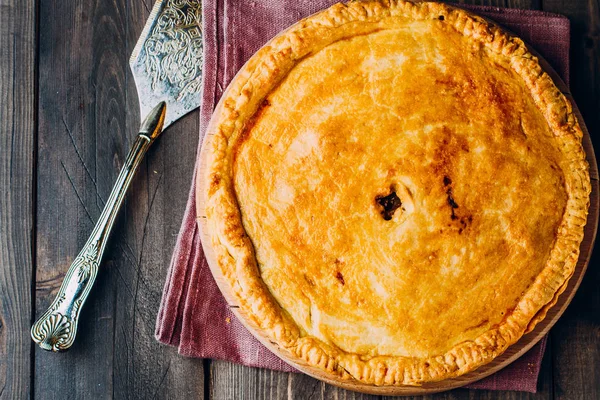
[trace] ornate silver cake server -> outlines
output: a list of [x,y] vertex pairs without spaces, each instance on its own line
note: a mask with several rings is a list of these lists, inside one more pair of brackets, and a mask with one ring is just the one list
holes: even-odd
[[157,0],[130,58],[130,66],[135,80],[140,106],[140,115],[146,116],[104,208],[89,239],[70,267],[54,300],[46,312],[36,321],[31,330],[32,339],[43,349],[51,351],[64,351],[74,343],[81,308],[94,283],[107,241],[119,209],[134,175],[145,154],[162,130],[181,117],[199,106],[202,74],[202,59],[201,0]]

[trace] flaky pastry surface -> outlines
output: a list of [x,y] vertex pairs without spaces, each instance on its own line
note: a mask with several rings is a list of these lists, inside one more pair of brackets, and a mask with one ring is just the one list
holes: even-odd
[[590,180],[581,141],[582,133],[570,105],[522,42],[474,15],[442,4],[395,1],[340,3],[287,29],[254,55],[231,83],[213,117],[207,151],[205,207],[209,237],[219,266],[239,306],[271,340],[294,356],[339,377],[377,385],[413,385],[464,374],[495,358],[534,326],[571,276],[578,258],[589,202]]

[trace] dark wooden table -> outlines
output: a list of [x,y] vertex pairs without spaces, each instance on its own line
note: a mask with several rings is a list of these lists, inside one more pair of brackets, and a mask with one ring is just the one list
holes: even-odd
[[[84,309],[78,338],[72,349],[64,354],[50,354],[33,346],[29,336],[30,323],[50,304],[70,263],[84,243],[100,213],[139,124],[138,101],[127,61],[152,6],[151,0],[82,0],[76,1],[0,0],[0,399],[34,398],[79,399],[115,398],[316,399],[363,399],[372,398],[331,387],[306,376],[248,368],[220,361],[186,359],[154,340],[154,325],[166,273],[191,182],[198,135],[198,113],[192,113],[171,127],[150,151],[134,181],[112,237],[94,289]],[[600,258],[597,251],[574,301],[552,331],[545,357],[537,394],[459,390],[432,397],[443,399],[600,399]],[[478,3],[544,10],[568,15],[572,23],[571,80],[573,93],[595,142],[600,144],[600,3],[590,0],[474,1]]]

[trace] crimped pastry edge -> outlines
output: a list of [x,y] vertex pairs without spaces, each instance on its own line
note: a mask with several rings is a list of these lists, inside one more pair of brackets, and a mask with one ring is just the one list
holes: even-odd
[[[238,304],[257,327],[268,333],[272,341],[292,355],[337,377],[375,385],[417,385],[459,376],[493,360],[541,321],[566,286],[575,269],[586,222],[591,189],[589,169],[581,142],[583,134],[569,102],[520,39],[507,34],[493,24],[466,11],[438,3],[416,3],[392,0],[356,2],[335,5],[297,23],[275,37],[249,60],[230,84],[213,116],[210,146],[202,150],[207,152],[207,167],[202,178],[206,180],[205,207],[208,232],[218,265]],[[555,243],[545,267],[512,311],[502,323],[474,340],[460,343],[444,354],[426,358],[381,356],[365,359],[359,355],[346,353],[311,337],[301,337],[298,327],[281,309],[260,277],[252,244],[244,230],[233,186],[231,151],[248,121],[271,90],[303,57],[345,37],[372,31],[379,20],[399,15],[420,19],[436,18],[440,16],[458,32],[479,42],[492,51],[509,58],[511,67],[522,77],[536,104],[545,117],[561,148],[564,157],[561,167],[564,174],[568,199]]]

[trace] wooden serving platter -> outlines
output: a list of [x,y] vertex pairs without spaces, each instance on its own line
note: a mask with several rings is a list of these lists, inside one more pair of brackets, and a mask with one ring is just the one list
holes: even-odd
[[[587,155],[590,171],[592,190],[590,200],[590,206],[579,258],[575,271],[563,293],[559,297],[556,304],[548,311],[546,317],[537,325],[533,331],[523,336],[520,340],[491,362],[469,373],[456,378],[415,386],[375,386],[333,378],[319,369],[297,360],[286,350],[271,342],[265,332],[255,325],[238,305],[225,280],[219,267],[207,233],[207,224],[204,201],[205,183],[203,179],[207,161],[205,149],[211,142],[215,132],[214,119],[210,122],[204,137],[200,157],[200,166],[196,176],[197,221],[201,232],[201,240],[207,261],[217,284],[233,312],[247,329],[267,348],[287,363],[305,374],[342,388],[365,393],[383,395],[422,395],[436,393],[460,387],[482,379],[502,369],[523,355],[545,336],[564,312],[574,296],[583,278],[591,255],[597,232],[599,212],[599,175],[594,151],[588,130],[567,86],[558,75],[544,59],[533,51],[530,51],[539,58],[541,65],[552,78],[557,86],[571,102],[584,134],[582,143]],[[215,115],[223,105],[220,101],[215,110]],[[226,97],[227,90],[222,97]]]

